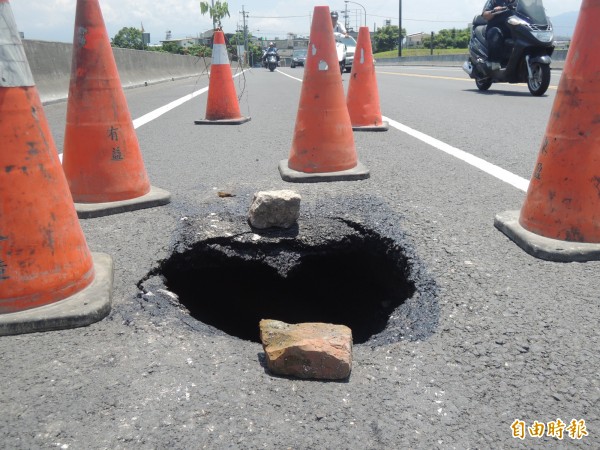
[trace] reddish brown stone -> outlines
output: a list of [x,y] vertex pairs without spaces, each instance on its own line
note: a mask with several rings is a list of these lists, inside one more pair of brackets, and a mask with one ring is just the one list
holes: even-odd
[[275,374],[298,377],[308,379],[323,379],[334,380],[345,379],[350,375],[352,362],[352,330],[346,326],[321,323],[303,323],[294,325],[274,320],[260,320],[260,336],[265,351],[268,369]]

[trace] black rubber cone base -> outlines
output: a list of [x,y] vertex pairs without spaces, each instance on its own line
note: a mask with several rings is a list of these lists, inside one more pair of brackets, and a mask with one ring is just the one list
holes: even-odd
[[249,117],[241,117],[233,119],[213,120],[208,120],[206,119],[193,121],[197,125],[237,125],[245,123],[252,119]]
[[336,172],[314,173],[308,173],[296,171],[288,167],[288,160],[281,160],[279,166],[279,171],[282,179],[289,182],[304,183],[330,182],[335,181],[354,181],[366,179],[370,178],[370,172],[362,163],[358,162],[354,168]]
[[353,131],[388,131],[389,127],[389,126],[388,122],[383,121],[381,125],[377,126],[373,125],[372,127],[371,125],[365,126],[352,126]]
[[494,223],[495,227],[505,234],[527,253],[537,258],[550,261],[561,262],[583,262],[600,260],[600,244],[574,242],[552,239],[538,235],[527,230],[519,224],[519,219],[520,211],[507,211],[496,215]]
[[171,199],[171,195],[168,191],[152,186],[150,192],[142,196],[126,200],[112,202],[94,203],[75,203],[75,208],[80,219],[94,218],[142,209],[165,205],[169,203]]
[[0,314],[0,336],[21,334],[73,328],[86,326],[99,321],[109,314],[111,307],[113,280],[113,262],[111,256],[103,253],[92,253],[95,273],[94,281],[88,287],[69,297],[54,303],[35,308],[8,314]]

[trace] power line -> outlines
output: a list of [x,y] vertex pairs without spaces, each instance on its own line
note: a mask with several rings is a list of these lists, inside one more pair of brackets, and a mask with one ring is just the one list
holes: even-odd
[[416,19],[404,18],[402,19],[408,21],[422,22],[426,22],[447,23],[467,23],[470,21],[467,19],[459,21],[455,20],[438,20],[420,19]]
[[[250,18],[257,19],[277,19],[300,18],[304,18],[309,17],[310,19],[310,14],[306,15],[294,16],[249,16]],[[427,22],[450,23],[465,23],[465,21],[447,20],[441,20],[419,19],[403,18],[403,21]],[[367,17],[372,17],[388,19],[393,20],[398,20],[398,17],[383,16],[381,15],[367,14]]]
[[310,15],[302,15],[300,16],[248,16],[251,18],[273,19],[277,19],[296,18],[303,18],[310,17]]
[[[465,21],[447,20],[441,20],[419,19],[414,19],[402,17],[403,22],[404,21],[426,22],[430,22],[449,23],[449,22],[456,23],[465,23]],[[398,17],[382,16],[380,15],[368,14],[368,16],[387,19],[398,21]],[[466,21],[468,22],[467,18]]]

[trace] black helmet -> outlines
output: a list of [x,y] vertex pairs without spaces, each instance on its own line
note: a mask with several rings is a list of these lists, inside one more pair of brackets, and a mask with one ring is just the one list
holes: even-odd
[[335,11],[331,11],[330,15],[332,16],[330,17],[337,19],[338,17],[338,13]]

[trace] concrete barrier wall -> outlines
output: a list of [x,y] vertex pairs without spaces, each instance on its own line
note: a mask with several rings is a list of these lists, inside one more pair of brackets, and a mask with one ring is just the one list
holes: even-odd
[[28,61],[32,71],[42,102],[47,103],[60,100],[67,97],[69,84],[72,52],[72,44],[24,40],[23,42]]
[[[113,48],[113,52],[123,87],[127,88],[199,75],[206,70],[206,66],[210,65],[211,59],[157,52],[152,52],[117,48]],[[65,100],[68,94],[72,55],[72,44],[29,40],[23,40],[24,47],[41,99],[44,104]]]

